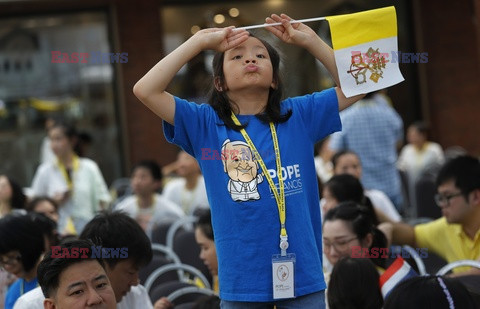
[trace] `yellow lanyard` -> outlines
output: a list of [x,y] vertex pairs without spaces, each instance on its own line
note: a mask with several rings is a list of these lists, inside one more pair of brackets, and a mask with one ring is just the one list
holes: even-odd
[[73,188],[73,172],[78,170],[79,164],[79,160],[78,156],[74,155],[72,160],[73,162],[72,167],[73,165],[72,174],[72,175],[69,175],[67,171],[66,166],[58,160],[57,163],[62,174],[67,183],[69,190],[70,190]]
[[[245,129],[241,129],[240,132],[252,150],[257,161],[260,165],[268,182],[271,189],[274,194],[278,209],[281,227],[280,238],[280,247],[282,250],[282,255],[285,255],[288,247],[288,238],[285,225],[286,215],[285,195],[284,190],[284,184],[282,176],[280,153],[276,131],[274,125],[271,121],[269,124],[270,128],[275,152],[276,160],[277,176],[279,184],[279,193],[272,179],[264,162]],[[231,117],[236,125],[241,125],[241,124],[233,112],[232,113]]]

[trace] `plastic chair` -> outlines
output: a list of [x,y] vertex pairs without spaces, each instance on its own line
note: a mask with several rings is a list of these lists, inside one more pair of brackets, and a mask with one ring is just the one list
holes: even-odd
[[[139,277],[141,284],[145,283],[149,275],[157,269],[165,265],[173,263],[182,264],[179,258],[172,250],[165,246],[158,244],[152,244],[153,257],[149,264],[143,267],[139,271]],[[170,274],[166,275],[165,280],[175,280],[179,276],[183,276],[183,271],[180,270],[178,275]]]
[[191,216],[186,216],[176,221],[172,224],[168,230],[166,237],[166,246],[172,249],[173,251],[173,246],[175,237],[178,230],[182,228],[190,229],[191,231],[191,227],[192,223],[196,223],[198,219],[197,217]]
[[[162,266],[151,273],[146,280],[144,286],[149,293],[159,277],[169,272],[181,270],[189,273],[195,277],[199,279],[206,288],[211,289],[211,284],[203,274],[197,269],[189,265],[183,264],[168,264],[163,266]],[[175,280],[189,283],[190,279],[184,276],[180,276]]]
[[[160,299],[160,298],[169,296],[170,294],[179,289],[186,287],[191,287],[195,286],[193,284],[175,280],[176,281],[171,281],[162,283],[152,288],[149,294],[152,303],[154,303]],[[195,299],[190,300],[195,302]]]
[[441,217],[441,209],[437,206],[435,201],[434,196],[436,192],[436,188],[434,179],[426,175],[419,178],[415,184],[415,193],[417,217],[426,217],[434,219],[437,219]]
[[415,262],[417,266],[418,271],[420,275],[425,275],[427,274],[426,270],[425,265],[422,259],[419,255],[416,250],[411,247],[407,245],[405,245],[401,248],[408,252]]
[[201,250],[196,241],[194,231],[183,231],[179,233],[178,232],[173,245],[173,250],[178,256],[183,264],[190,265],[201,271],[208,280],[212,282],[211,274],[206,266],[199,256]]
[[[194,286],[190,286],[192,287],[185,287],[177,290],[173,292],[167,297],[169,301],[176,304],[182,302],[178,302],[180,298],[185,296],[186,295],[190,296],[191,299],[192,295],[192,294],[196,294],[200,296],[210,296],[217,295],[213,292],[214,291],[209,289],[201,288]],[[182,301],[185,302],[189,302],[187,301]]]
[[150,238],[152,243],[163,244],[161,245],[166,245],[166,240],[168,231],[173,223],[163,223],[153,228],[153,230],[149,232],[150,236],[148,237]]
[[448,264],[441,268],[436,274],[440,276],[447,274],[447,273],[455,268],[459,267],[468,266],[475,267],[480,269],[480,263],[479,261],[471,260],[458,260],[460,261],[455,261]]

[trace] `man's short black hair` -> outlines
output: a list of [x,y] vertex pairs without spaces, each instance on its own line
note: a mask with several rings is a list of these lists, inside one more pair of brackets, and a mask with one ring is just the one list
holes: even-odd
[[[74,264],[86,261],[97,260],[104,269],[103,259],[98,258],[92,258],[92,252],[91,248],[94,244],[90,241],[86,240],[72,240],[59,245],[62,249],[66,248],[70,253],[72,248],[86,248],[89,250],[82,253],[79,253],[78,258],[67,257],[52,257],[52,251],[50,250],[38,266],[37,273],[38,282],[41,287],[43,293],[46,298],[50,297],[55,294],[59,286],[59,278],[62,272],[69,267]],[[83,256],[87,254],[87,257]]]
[[464,196],[467,198],[469,193],[476,189],[480,189],[480,161],[476,158],[468,155],[464,155],[452,159],[446,162],[442,167],[437,177],[436,184],[437,187],[449,181],[454,181],[455,186],[460,189]]
[[[124,213],[120,212],[103,212],[94,217],[85,227],[80,236],[81,239],[89,239],[96,245],[105,248],[128,248],[128,258],[133,259],[136,266],[141,267],[147,264],[151,261],[153,253],[152,254],[151,243],[144,231],[136,221]],[[123,258],[109,258],[104,260],[112,269]]]
[[144,168],[148,170],[151,174],[154,180],[161,181],[163,177],[162,170],[161,172],[161,167],[153,160],[143,160],[134,165],[132,172],[138,168]]
[[21,257],[20,261],[25,271],[28,272],[35,267],[45,249],[44,232],[40,226],[41,225],[35,223],[31,215],[23,214],[12,214],[0,219],[0,254],[5,254],[11,251],[19,251]]

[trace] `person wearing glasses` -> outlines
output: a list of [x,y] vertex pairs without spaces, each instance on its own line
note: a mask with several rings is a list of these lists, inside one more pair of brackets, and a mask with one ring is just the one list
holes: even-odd
[[[387,240],[383,232],[375,227],[373,215],[366,207],[351,201],[341,202],[337,207],[330,209],[325,216],[323,224],[323,250],[328,260],[333,266],[342,258],[351,256],[354,252],[354,248],[367,248],[369,252],[371,248],[387,248]],[[372,262],[376,265],[380,272],[384,270],[386,260],[379,255],[378,258],[372,258]]]
[[35,224],[30,215],[8,215],[0,220],[0,266],[11,274],[15,275],[18,279],[8,288],[5,299],[5,309],[12,309],[17,299],[24,294],[38,286],[37,277],[37,267],[44,252],[45,246],[44,234],[39,224]]
[[[443,217],[434,221],[418,225],[414,227],[403,223],[393,223],[392,234],[394,244],[405,244],[415,247],[426,248],[440,256],[450,263],[459,260],[480,260],[480,160],[471,156],[463,155],[446,162],[442,167],[436,179],[437,193],[435,197],[436,202],[442,211]],[[455,274],[467,275],[480,274],[480,270],[466,267],[460,267],[453,270]]]

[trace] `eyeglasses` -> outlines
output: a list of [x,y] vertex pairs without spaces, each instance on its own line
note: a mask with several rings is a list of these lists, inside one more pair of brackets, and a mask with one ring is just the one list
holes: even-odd
[[449,206],[450,204],[450,200],[455,197],[463,195],[462,191],[457,193],[441,195],[443,194],[436,194],[434,197],[435,201],[439,207],[444,206]]
[[332,247],[338,252],[347,250],[348,248],[349,243],[353,240],[358,239],[359,238],[355,236],[355,237],[349,239],[337,241],[338,242],[332,242],[332,243],[324,241],[324,246],[327,251],[329,251],[331,248]]
[[21,256],[19,253],[18,255],[12,256],[2,256],[0,259],[0,266],[3,267],[7,265],[11,266],[15,264],[16,263],[21,260]]

